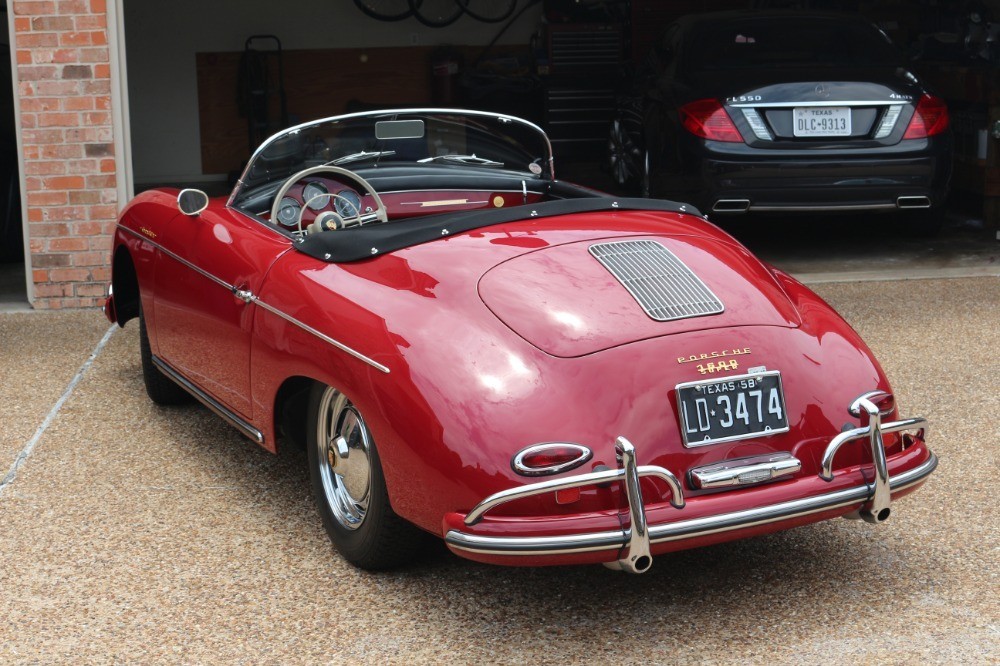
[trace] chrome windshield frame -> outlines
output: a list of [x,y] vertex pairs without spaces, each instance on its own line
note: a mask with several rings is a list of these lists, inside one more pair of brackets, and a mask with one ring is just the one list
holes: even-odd
[[276,133],[268,138],[254,151],[240,175],[227,200],[227,207],[233,207],[238,194],[243,186],[256,160],[265,150],[276,142],[307,129],[325,124],[355,119],[374,118],[390,115],[432,115],[463,116],[492,119],[500,122],[515,123],[536,132],[542,140],[546,153],[543,159],[548,169],[548,178],[555,181],[554,158],[551,142],[545,131],[538,125],[513,115],[457,108],[420,108],[382,109],[326,117],[299,124]]

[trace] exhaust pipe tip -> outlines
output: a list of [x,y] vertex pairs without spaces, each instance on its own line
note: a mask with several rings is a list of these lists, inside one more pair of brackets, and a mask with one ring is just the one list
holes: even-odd
[[923,196],[902,196],[897,198],[896,203],[898,209],[923,209],[932,207],[929,197]]
[[743,213],[748,211],[750,206],[750,201],[747,199],[720,199],[713,203],[712,212],[727,213]]
[[610,562],[604,562],[603,564],[606,568],[617,571],[622,571],[632,574],[641,574],[646,572],[652,567],[652,557],[648,555],[643,555],[633,558],[628,558]]
[[891,509],[887,507],[877,511],[867,510],[863,510],[859,513],[862,519],[869,523],[878,524],[887,521],[891,513]]

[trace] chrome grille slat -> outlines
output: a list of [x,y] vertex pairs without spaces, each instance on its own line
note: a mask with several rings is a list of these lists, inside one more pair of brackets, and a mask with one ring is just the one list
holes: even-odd
[[589,247],[590,252],[629,292],[652,320],[664,321],[717,314],[724,311],[724,305],[692,271],[661,243],[650,240],[628,240],[595,244]]

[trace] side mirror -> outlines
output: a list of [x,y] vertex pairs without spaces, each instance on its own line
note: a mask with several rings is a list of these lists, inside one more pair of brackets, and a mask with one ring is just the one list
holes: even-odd
[[177,200],[178,209],[185,215],[190,216],[197,216],[208,207],[209,197],[205,192],[195,189],[184,189],[179,194]]

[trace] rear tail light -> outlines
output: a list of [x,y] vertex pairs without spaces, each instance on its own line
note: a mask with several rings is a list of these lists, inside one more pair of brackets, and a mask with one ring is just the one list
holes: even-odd
[[902,139],[913,139],[930,137],[942,133],[948,128],[949,122],[948,109],[943,99],[925,93],[919,100],[917,106]]
[[545,443],[527,447],[516,454],[511,463],[513,468],[517,473],[527,476],[538,476],[555,474],[575,468],[588,461],[592,456],[591,449],[578,444],[566,443]]
[[686,104],[679,109],[681,119],[683,127],[696,136],[714,141],[729,142],[743,142],[743,138],[721,103],[714,99],[703,99]]

